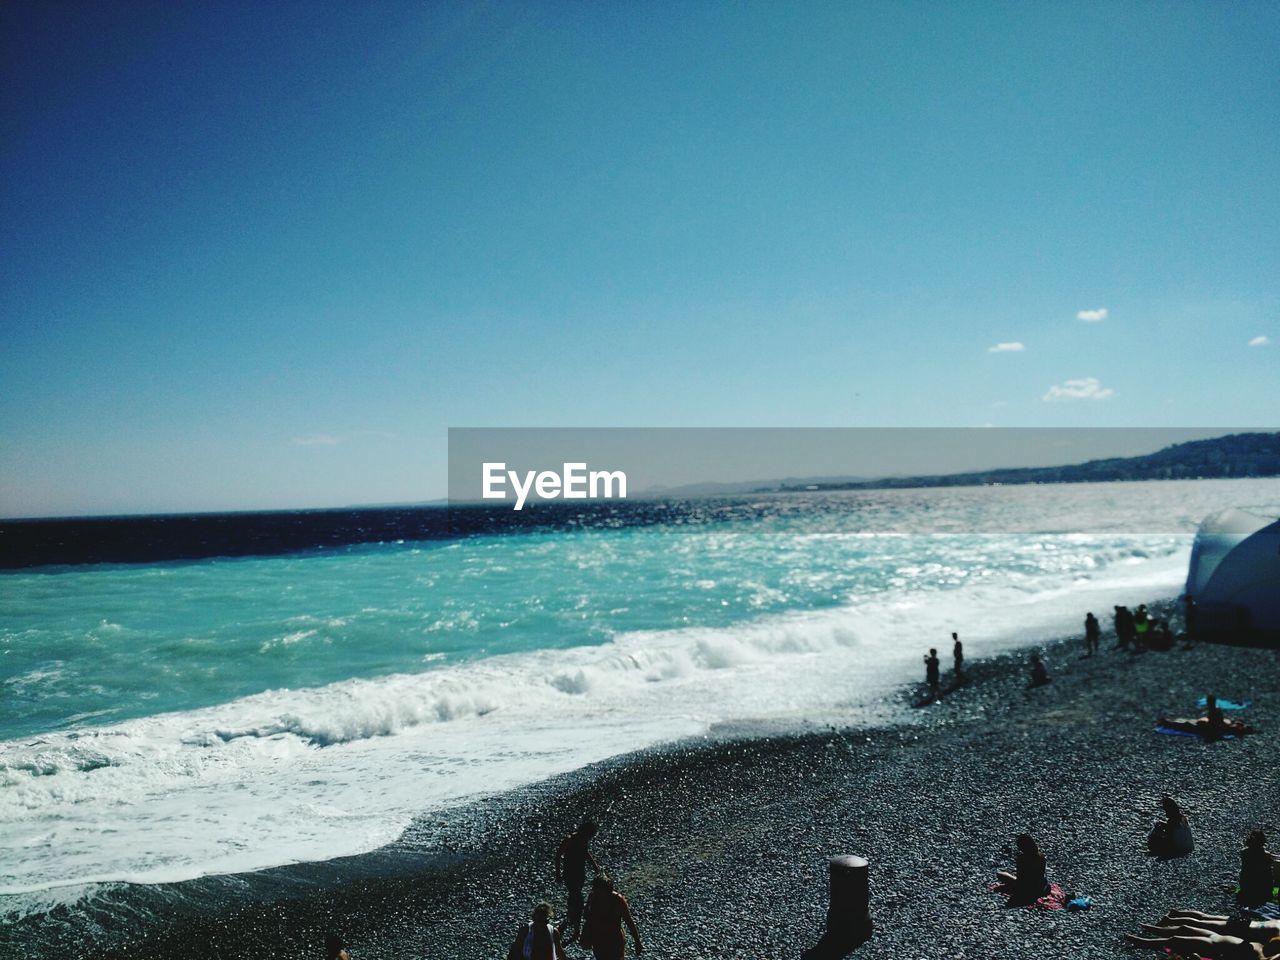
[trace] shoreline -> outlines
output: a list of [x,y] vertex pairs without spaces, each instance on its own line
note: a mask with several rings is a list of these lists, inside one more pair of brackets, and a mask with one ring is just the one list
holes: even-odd
[[[855,957],[937,956],[1144,955],[1120,944],[1119,934],[1176,906],[1225,912],[1236,852],[1247,829],[1280,830],[1273,735],[1279,721],[1280,655],[1273,651],[1204,646],[1134,655],[1112,649],[1114,638],[1105,634],[1099,657],[1080,660],[1081,640],[1044,642],[1054,683],[1026,691],[1022,652],[969,663],[966,682],[935,706],[912,710],[920,684],[898,691],[903,720],[885,727],[731,731],[623,755],[534,785],[421,817],[392,845],[361,856],[151,887],[118,887],[71,911],[61,908],[0,927],[0,937],[28,956],[165,958],[246,955],[287,958],[317,955],[326,928],[338,929],[354,957],[489,957],[502,952],[532,903],[545,897],[562,913],[565,892],[554,885],[550,861],[561,835],[587,815],[602,822],[594,850],[633,904],[649,951],[684,956],[794,956],[818,939],[826,906],[826,857],[845,852],[869,857],[875,935]],[[986,888],[1015,833],[1027,829],[1049,853],[1051,879],[1096,901],[1091,912],[1065,915],[1006,910]],[[1255,700],[1247,716],[1262,732],[1237,743],[1207,744],[1152,733],[1160,713],[1189,713],[1202,692]],[[1185,860],[1158,864],[1145,856],[1145,834],[1167,789],[1190,814],[1198,849]],[[149,937],[137,942],[139,911],[166,916]]]

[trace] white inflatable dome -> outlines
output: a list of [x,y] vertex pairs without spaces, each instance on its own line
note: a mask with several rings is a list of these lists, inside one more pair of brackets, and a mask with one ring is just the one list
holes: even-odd
[[1239,634],[1237,640],[1263,639],[1270,643],[1280,642],[1280,522],[1235,510],[1227,510],[1208,517],[1199,528],[1193,548],[1185,593],[1196,603],[1196,631],[1203,634]]

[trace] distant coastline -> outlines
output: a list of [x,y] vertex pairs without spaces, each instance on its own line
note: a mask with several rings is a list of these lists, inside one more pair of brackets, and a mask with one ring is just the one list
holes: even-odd
[[758,488],[755,492],[863,490],[998,485],[1139,481],[1150,480],[1257,478],[1280,476],[1280,432],[1252,432],[1174,444],[1152,454],[1123,458],[1110,458],[1054,467],[1005,468],[951,474],[877,478],[862,480],[786,483]]

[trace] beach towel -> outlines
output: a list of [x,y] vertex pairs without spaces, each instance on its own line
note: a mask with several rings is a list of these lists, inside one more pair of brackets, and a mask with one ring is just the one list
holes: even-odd
[[[1162,725],[1157,725],[1154,731],[1160,734],[1171,736],[1187,737],[1199,739],[1203,739],[1200,734],[1190,731],[1169,727]],[[1224,734],[1218,739],[1235,739],[1235,734]]]
[[[1223,710],[1240,710],[1248,708],[1252,701],[1246,701],[1239,703],[1230,700],[1219,698],[1216,705]],[[1197,702],[1197,707],[1204,708],[1207,706],[1207,697],[1201,697]]]
[[1243,912],[1258,919],[1265,920],[1280,920],[1280,904],[1274,903],[1264,903],[1243,909]]
[[[1027,903],[1017,903],[1010,899],[1009,906],[1021,906],[1027,909],[1061,910],[1066,908],[1070,899],[1058,883],[1050,882],[1048,891],[1038,899]],[[1014,886],[1008,883],[1000,882],[990,886],[990,892],[999,892],[1011,898],[1014,891]]]

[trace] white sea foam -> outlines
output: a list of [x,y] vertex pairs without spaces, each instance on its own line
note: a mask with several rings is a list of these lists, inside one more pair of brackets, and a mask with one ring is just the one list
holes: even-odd
[[1083,612],[1176,592],[1186,568],[1187,550],[1173,547],[1154,558],[1126,548],[1048,575],[1009,575],[936,592],[889,590],[830,609],[765,615],[738,626],[625,632],[603,645],[513,654],[383,678],[349,680],[314,689],[269,691],[218,706],[0,743],[0,826],[9,852],[0,863],[0,894],[105,880],[163,881],[364,852],[395,838],[415,813],[475,795],[509,788],[656,742],[705,732],[716,722],[744,719],[835,720],[919,673],[921,651],[959,629],[971,659],[1079,629]]

